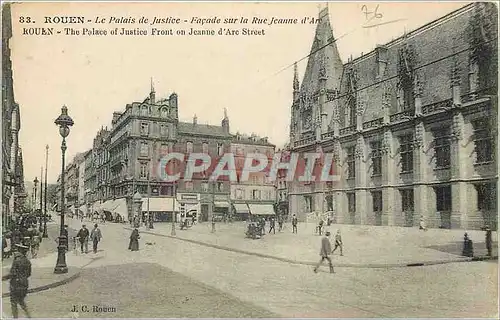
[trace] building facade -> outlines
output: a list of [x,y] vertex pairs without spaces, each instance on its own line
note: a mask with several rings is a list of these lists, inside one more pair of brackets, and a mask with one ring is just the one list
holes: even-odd
[[[241,220],[246,220],[249,214],[258,215],[275,215],[274,207],[276,202],[276,190],[274,181],[269,182],[267,172],[263,171],[249,174],[248,179],[238,179],[238,181],[231,183],[230,200],[232,204],[236,219]],[[246,156],[253,153],[265,155],[269,162],[273,160],[275,150],[275,146],[269,142],[267,137],[259,137],[254,134],[250,136],[238,133],[232,137],[231,148],[231,152],[235,158],[235,163],[237,168],[244,168]],[[238,178],[241,178],[241,172],[238,172]]]
[[[276,214],[282,217],[286,220],[289,218],[289,181],[287,181],[287,169],[278,169],[276,177],[276,181],[275,185],[276,191]],[[290,162],[289,151],[289,145],[286,145],[284,148],[277,150],[281,157],[280,161],[283,163]]]
[[336,173],[341,177],[339,182],[302,184],[295,182],[289,187],[290,212],[298,214],[299,219],[305,220],[315,213],[324,213],[330,207],[336,223],[405,226],[416,226],[422,218],[429,227],[477,229],[487,225],[497,228],[497,92],[497,9],[493,3],[475,3],[466,6],[377,48],[369,53],[343,63],[339,56],[326,9],[322,10],[304,77],[301,84],[295,71],[291,112],[290,141],[293,152],[330,152],[334,154]]
[[201,124],[195,115],[191,123],[179,121],[178,114],[178,94],[172,93],[167,99],[157,99],[155,89],[151,85],[151,92],[144,101],[127,104],[123,112],[114,112],[110,129],[102,128],[95,137],[92,149],[83,154],[82,160],[84,199],[87,214],[98,212],[106,212],[108,220],[129,220],[138,213],[133,210],[133,196],[138,192],[142,197],[142,219],[149,219],[148,212],[154,221],[172,221],[173,216],[177,221],[182,217],[191,218],[195,221],[209,221],[214,214],[220,218],[234,217],[235,209],[231,202],[262,204],[272,208],[275,202],[275,186],[261,177],[248,183],[233,183],[224,177],[215,181],[209,181],[209,174],[196,174],[189,180],[184,180],[183,171],[178,182],[169,182],[161,178],[162,160],[166,154],[174,152],[184,154],[185,163],[191,153],[205,153],[212,157],[212,169],[219,158],[225,154],[234,150],[241,150],[243,155],[250,151],[264,153],[271,157],[274,153],[274,145],[270,144],[267,139],[254,136],[231,135],[228,116],[225,110],[220,125]]
[[[23,170],[19,170],[22,165],[22,157],[19,157],[20,153],[18,137],[21,126],[19,105],[15,102],[13,86],[13,78],[10,45],[10,39],[12,36],[12,28],[10,4],[6,4],[2,6],[2,108],[2,174],[2,224],[4,230],[9,227],[10,222],[24,207],[24,177],[18,175],[23,174]],[[19,192],[19,196],[15,195]]]

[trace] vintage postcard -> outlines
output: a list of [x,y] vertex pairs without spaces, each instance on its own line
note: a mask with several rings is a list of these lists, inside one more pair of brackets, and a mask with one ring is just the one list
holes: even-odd
[[2,2],[2,317],[65,318],[498,318],[498,3],[492,2],[40,2]]

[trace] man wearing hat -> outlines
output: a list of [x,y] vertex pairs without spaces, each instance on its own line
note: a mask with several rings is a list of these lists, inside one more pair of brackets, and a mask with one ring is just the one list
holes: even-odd
[[3,279],[10,279],[10,298],[13,317],[18,319],[18,309],[17,305],[19,304],[26,314],[29,319],[31,316],[28,310],[25,300],[28,290],[28,279],[31,275],[31,264],[26,255],[28,247],[21,244],[16,244],[17,250],[11,267],[10,274],[3,277]]
[[334,270],[332,262],[330,257],[329,256],[332,250],[330,240],[329,241],[330,232],[327,231],[322,239],[321,248],[320,253],[321,259],[318,263],[314,269],[314,271],[316,274],[319,267],[325,259],[329,262],[330,273],[334,273]]
[[86,225],[82,225],[82,227],[79,231],[77,235],[77,237],[79,240],[82,254],[84,253],[88,253],[88,245],[89,235],[89,231],[86,227]]
[[492,257],[492,232],[489,226],[486,226],[485,232],[486,230],[485,241],[488,254],[488,256]]

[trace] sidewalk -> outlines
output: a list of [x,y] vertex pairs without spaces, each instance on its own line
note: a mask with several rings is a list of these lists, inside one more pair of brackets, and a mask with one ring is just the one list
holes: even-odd
[[[340,256],[338,249],[333,256],[334,265],[342,267],[366,267],[381,268],[437,264],[455,262],[470,261],[474,259],[461,256],[462,242],[464,230],[454,230],[432,229],[423,232],[417,228],[389,227],[383,227],[356,225],[333,225],[324,229],[332,233],[331,240],[333,246],[335,231],[341,229],[344,246],[344,256]],[[311,223],[298,223],[298,234],[292,234],[290,224],[285,224],[284,231],[273,234],[266,234],[263,238],[254,240],[245,238],[246,223],[241,222],[227,223],[217,223],[216,228],[216,233],[211,233],[211,224],[205,222],[194,226],[187,230],[180,230],[177,224],[175,238],[221,249],[275,259],[292,263],[311,265],[318,262],[321,237],[314,234],[316,225]],[[486,255],[483,231],[468,231],[469,237],[474,243],[474,251],[475,257],[482,257]],[[152,231],[141,227],[140,232],[170,237],[171,231],[171,223],[156,223]],[[497,232],[493,233],[494,249],[493,255],[497,257]]]
[[[76,255],[71,251],[66,253],[66,261],[68,268],[68,273],[64,274],[54,274],[54,268],[56,264],[58,254],[57,247],[56,237],[58,230],[58,226],[52,225],[48,226],[48,230],[49,238],[44,238],[41,244],[39,254],[37,258],[29,258],[32,265],[32,274],[29,280],[29,293],[41,291],[56,287],[67,283],[79,277],[82,268],[94,261],[93,257],[80,255]],[[2,260],[2,275],[9,274],[13,258]],[[9,279],[2,282],[2,297],[6,297],[10,296]]]

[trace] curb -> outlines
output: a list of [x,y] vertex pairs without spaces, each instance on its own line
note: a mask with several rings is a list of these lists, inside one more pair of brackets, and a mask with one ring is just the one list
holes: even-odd
[[[76,273],[70,277],[66,278],[62,280],[51,283],[37,287],[28,289],[28,293],[34,293],[47,290],[53,288],[66,284],[76,279],[80,276],[81,272],[81,270]],[[10,296],[10,292],[7,292],[2,294],[2,298]]]
[[[383,264],[336,264],[332,264],[337,267],[358,268],[390,268],[411,267],[426,266],[462,262],[466,262],[490,260],[498,260],[497,256],[492,257],[465,257],[441,261],[431,261],[407,263]],[[139,231],[142,233],[169,238],[192,243],[204,246],[232,252],[255,256],[263,258],[276,260],[293,264],[313,266],[317,264],[316,262],[300,261],[254,252],[212,244],[196,240],[189,239],[147,231]],[[131,227],[124,227],[125,230],[133,230]]]

